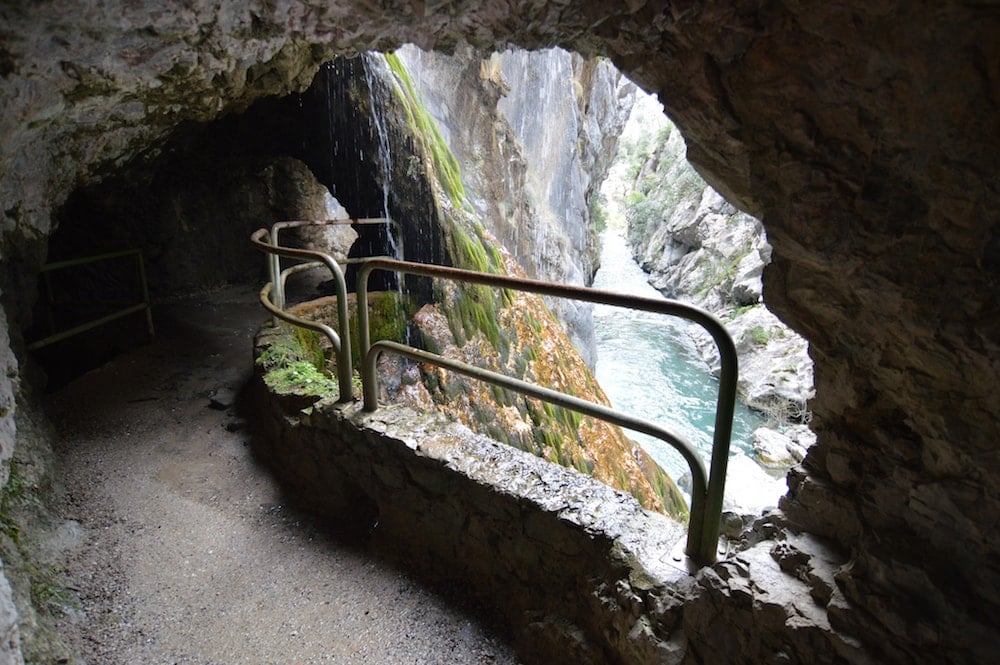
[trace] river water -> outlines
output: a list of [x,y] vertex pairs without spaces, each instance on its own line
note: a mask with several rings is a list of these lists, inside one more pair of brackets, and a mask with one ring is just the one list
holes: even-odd
[[[687,330],[692,325],[680,319],[597,304],[594,309],[597,346],[596,377],[615,408],[656,423],[683,437],[700,449],[707,468],[710,459],[718,383],[699,354]],[[725,495],[727,508],[751,513],[776,504],[786,489],[784,481],[771,476],[752,459],[751,432],[765,423],[760,416],[739,402],[736,411]],[[595,277],[593,287],[658,299],[662,297],[647,281],[647,275],[633,260],[623,237],[613,229],[603,233],[601,267]],[[626,433],[638,442],[675,481],[689,470],[681,455],[661,440],[635,432]]]

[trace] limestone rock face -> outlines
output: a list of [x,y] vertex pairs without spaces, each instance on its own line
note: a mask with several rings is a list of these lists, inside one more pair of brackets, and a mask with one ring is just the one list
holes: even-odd
[[[667,296],[694,303],[719,316],[736,343],[740,369],[739,395],[746,404],[769,415],[776,423],[808,422],[808,401],[813,395],[812,363],[806,341],[769,312],[762,303],[761,275],[772,254],[759,219],[738,211],[700,178],[685,158],[685,146],[680,133],[668,122],[657,134],[643,133],[648,156],[641,149],[627,158],[637,169],[631,182],[624,183],[628,238],[634,257],[649,274],[649,282]],[[707,335],[699,334],[695,341],[709,365],[719,371],[718,349]]]
[[[530,277],[574,285],[590,285],[599,256],[590,210],[616,150],[617,140],[628,117],[635,87],[607,61],[586,59],[558,48],[540,51],[506,50],[486,55],[462,43],[452,56],[426,52],[410,45],[398,51],[428,109],[462,167],[462,176],[468,199],[491,232],[510,250]],[[577,349],[592,367],[596,358],[590,305],[549,298],[546,302],[564,323]]]
[[[185,121],[212,120],[261,96],[305,88],[319,64],[335,54],[414,42],[425,48],[452,49],[462,38],[478,48],[561,46],[588,54],[604,54],[641,86],[658,94],[686,140],[688,157],[709,183],[764,224],[773,255],[762,277],[767,305],[808,340],[815,364],[816,396],[810,404],[818,440],[795,477],[783,508],[797,527],[823,537],[850,555],[834,577],[844,598],[825,611],[881,662],[991,662],[1000,606],[999,548],[1000,484],[996,413],[1000,413],[1000,232],[998,80],[1000,18],[990,3],[907,3],[801,0],[773,3],[715,0],[695,4],[659,2],[531,2],[377,3],[343,0],[318,4],[287,0],[228,3],[194,0],[176,8],[157,2],[7,2],[0,10],[0,196],[3,305],[14,350],[20,353],[32,278],[43,257],[55,210],[76,187],[97,181],[140,153],[157,150],[164,135]],[[790,661],[816,661],[811,640],[787,641]],[[691,631],[691,650],[716,633]],[[760,625],[778,632],[801,619]],[[724,600],[725,607],[748,600],[744,594]]]
[[0,308],[0,466],[3,470],[0,476],[0,483],[6,484],[9,469],[6,463],[13,457],[17,429],[15,418],[18,369],[18,361],[11,349],[7,322],[5,313]]
[[0,662],[11,665],[22,665],[24,661],[21,652],[17,610],[12,600],[12,591],[6,577],[0,576]]

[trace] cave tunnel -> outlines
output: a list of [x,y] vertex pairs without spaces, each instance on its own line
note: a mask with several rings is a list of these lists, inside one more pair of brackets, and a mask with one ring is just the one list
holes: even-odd
[[[310,86],[301,93],[255,101],[246,111],[206,123],[185,123],[154,147],[99,182],[75,189],[54,215],[56,229],[46,244],[48,264],[136,248],[142,251],[151,299],[171,298],[228,283],[259,284],[265,277],[263,256],[247,242],[251,232],[281,220],[323,219],[324,211],[306,197],[316,197],[317,185],[303,181],[313,177],[355,218],[390,218],[399,221],[398,230],[386,224],[352,224],[357,235],[348,258],[404,255],[427,263],[446,263],[442,240],[432,221],[434,203],[425,183],[416,178],[400,177],[381,161],[391,149],[403,161],[409,147],[397,136],[380,136],[375,115],[388,92],[370,89],[378,79],[365,72],[371,65],[364,55],[333,60],[321,66]],[[31,342],[113,312],[122,304],[139,302],[140,285],[130,258],[40,275],[32,326],[25,334]],[[123,318],[38,350],[35,355],[51,391],[149,337],[141,315]],[[397,276],[379,270],[368,280],[372,291],[397,289]],[[427,281],[410,278],[406,289],[421,303],[431,298]],[[309,172],[290,172],[284,157],[301,161]],[[356,266],[347,266],[348,292],[355,291]],[[308,284],[329,295],[333,286]],[[293,233],[282,241],[300,247]]]
[[[158,26],[138,11],[91,7],[90,29],[77,31],[51,22],[49,5],[5,7],[0,59],[3,99],[4,314],[12,342],[2,348],[7,368],[1,386],[5,438],[13,438],[15,413],[29,413],[31,397],[17,386],[32,289],[19,288],[38,271],[38,239],[84,227],[78,220],[97,217],[100,187],[113,187],[117,163],[140,159],[154,146],[213,144],[216,117],[248,108],[259,97],[305,88],[316,67],[340,53],[412,42],[447,49],[463,38],[487,49],[511,42],[530,48],[552,45],[606,55],[644,88],[656,92],[687,140],[689,158],[710,183],[741,207],[761,217],[775,252],[765,276],[765,299],[782,318],[809,339],[816,366],[817,397],[812,406],[818,443],[789,478],[790,491],[781,506],[790,529],[825,540],[839,552],[834,585],[817,591],[826,620],[860,640],[873,662],[991,662],[1000,597],[997,418],[1000,345],[998,322],[998,98],[1000,31],[997,9],[989,3],[708,3],[686,8],[662,2],[632,3],[611,11],[602,3],[517,3],[502,14],[470,1],[442,7],[416,3],[374,16],[364,3],[339,3],[337,16],[284,1],[226,13],[197,5],[202,35],[191,35],[192,21],[163,13]],[[776,662],[805,662],[817,653],[781,632],[762,634],[751,629],[742,635],[760,651],[726,654],[739,663],[765,653]],[[253,54],[238,62],[211,56],[197,63],[182,55],[195,48],[220,54],[253,40],[270,40],[272,59]],[[712,632],[698,633],[695,611],[685,618],[684,646],[702,662]],[[156,290],[185,283],[158,270],[169,263],[152,249],[150,279]],[[197,171],[223,181],[230,175],[198,147],[207,161]],[[152,44],[150,50],[109,45],[134,27],[132,38]],[[242,271],[243,262],[230,255],[219,261],[218,277]],[[250,228],[225,227],[240,254]],[[84,242],[53,238],[52,257],[58,245],[83,250]],[[116,201],[144,210],[142,195]],[[113,229],[127,236],[140,228],[128,222]],[[169,183],[171,169],[156,172]]]

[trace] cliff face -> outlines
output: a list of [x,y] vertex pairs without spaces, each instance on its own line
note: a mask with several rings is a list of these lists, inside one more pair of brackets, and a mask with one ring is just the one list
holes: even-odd
[[[24,340],[34,280],[57,209],[76,187],[96,183],[139,154],[157,151],[166,135],[186,121],[209,121],[249,105],[254,98],[305,88],[320,64],[338,55],[408,43],[449,51],[463,38],[479,48],[562,46],[589,54],[605,54],[642,87],[658,93],[686,139],[689,160],[727,199],[762,219],[773,254],[763,279],[768,306],[808,340],[815,364],[816,396],[810,404],[818,440],[796,473],[782,509],[795,528],[825,538],[838,550],[827,562],[781,555],[782,546],[748,564],[751,570],[780,558],[784,568],[810,578],[819,569],[836,571],[836,583],[816,590],[816,610],[884,662],[990,662],[998,630],[988,619],[1000,609],[999,535],[994,527],[1000,514],[1000,462],[996,448],[1000,343],[997,321],[1000,284],[998,80],[998,15],[989,3],[747,2],[712,0],[690,6],[657,1],[625,3],[612,9],[603,2],[405,3],[258,1],[237,4],[195,0],[175,8],[141,1],[126,3],[4,3],[0,10],[0,205],[3,233],[0,290],[11,345],[0,344],[0,421],[5,437],[3,455],[28,442],[13,427],[27,395],[23,390]],[[748,609],[739,654],[773,654],[788,644],[791,660],[816,660],[822,637],[792,644],[763,636]],[[747,591],[709,571],[696,579],[706,587],[705,618],[745,601]],[[681,629],[676,644],[707,658],[719,632]],[[916,613],[913,598],[927,600]]]
[[[686,148],[680,133],[668,122],[638,133],[623,155],[621,201],[628,223],[627,239],[637,261],[649,274],[649,282],[667,296],[698,304],[722,319],[737,345],[740,363],[739,395],[749,406],[769,414],[782,425],[809,422],[808,401],[813,395],[812,362],[808,355],[807,342],[770,313],[763,304],[761,275],[772,254],[760,221],[730,205],[697,174],[684,157]],[[718,360],[714,345],[707,340],[699,340],[710,364],[717,367]]]
[[[406,46],[397,53],[411,73],[416,88],[460,164],[468,201],[493,235],[511,252],[529,277],[582,286],[591,283],[599,256],[591,210],[617,147],[617,141],[631,108],[635,87],[606,60],[588,59],[556,48],[533,52],[510,50],[484,55],[463,44],[451,57]],[[563,322],[576,348],[592,367],[594,362],[594,334],[589,305],[548,298],[547,303]]]
[[[415,385],[400,375],[388,381],[400,387],[392,397],[424,406],[434,402],[473,429],[562,465],[594,476],[637,497],[645,507],[681,516],[687,511],[672,481],[617,428],[477,382],[427,366],[420,368],[420,385]],[[591,373],[541,299],[531,294],[509,293],[478,286],[435,281],[432,297],[416,296],[414,329],[423,346],[437,353],[578,396],[605,405],[607,400]],[[445,265],[500,274],[524,274],[521,266],[489,229],[486,222],[470,203],[464,175],[468,171],[451,151],[445,135],[431,119],[403,58],[392,54],[381,67],[375,55],[366,62],[366,74],[344,82],[351,90],[363,82],[376,92],[370,96],[390,141],[385,152],[391,171],[384,176],[392,191],[390,209],[410,206],[408,194],[393,185],[403,177],[426,181],[429,235],[442,238]],[[401,219],[404,237],[421,234],[404,215]],[[472,175],[472,182],[486,182],[496,175],[487,171]],[[364,99],[363,89],[354,99]],[[485,64],[472,70],[483,72]],[[561,226],[551,232],[564,233]],[[494,142],[491,152],[500,150]]]

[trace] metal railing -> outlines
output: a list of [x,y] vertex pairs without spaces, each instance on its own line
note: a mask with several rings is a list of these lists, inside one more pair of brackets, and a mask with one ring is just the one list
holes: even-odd
[[[358,259],[357,308],[359,342],[361,349],[364,410],[373,412],[378,406],[377,360],[381,353],[391,353],[434,365],[661,439],[679,452],[688,464],[692,477],[692,488],[686,554],[702,566],[713,562],[716,556],[736,394],[738,363],[734,343],[720,321],[702,309],[676,301],[638,297],[594,289],[385,258]],[[376,270],[423,276],[616,306],[679,317],[698,324],[711,335],[719,350],[721,370],[710,466],[707,472],[696,448],[687,441],[654,423],[619,412],[613,409],[485,369],[448,359],[426,351],[387,340],[370,341],[368,306],[368,277]],[[337,333],[324,324],[296,318],[284,312],[270,301],[272,283],[261,290],[261,302],[274,315],[291,323],[322,332],[330,338],[338,352],[338,377],[341,385],[340,401],[350,400],[350,374],[349,321],[343,272],[333,259],[321,252],[280,247],[263,241],[268,229],[259,229],[250,239],[270,255],[319,260],[284,271],[272,270],[272,282],[283,284],[284,275],[293,270],[325,264],[337,280],[339,327],[345,338],[341,345]]]
[[[134,256],[136,261],[136,274],[139,285],[141,301],[127,306],[114,312],[49,335],[28,345],[28,350],[36,350],[50,345],[132,314],[144,311],[147,330],[151,339],[154,335],[154,330],[148,286],[142,253],[140,249],[127,249],[96,255],[49,263],[41,267],[40,271],[49,306],[53,306],[54,298],[49,274],[55,271],[126,257]],[[54,328],[54,322],[50,327]]]
[[[283,229],[305,227],[309,226],[316,227],[342,225],[359,226],[374,225],[391,226],[399,234],[401,230],[400,225],[394,220],[390,218],[349,218],[347,219],[325,220],[293,220],[277,222],[271,228],[270,235],[270,244],[274,247],[280,247],[279,234]],[[282,310],[285,306],[285,292],[284,288],[285,280],[281,278],[280,257],[276,254],[271,254],[268,266],[271,280],[275,287],[273,295],[273,303]],[[360,259],[348,259],[347,264],[356,263]],[[311,267],[319,267],[321,261],[315,261]],[[398,255],[402,258],[402,248],[400,244]]]
[[[365,410],[372,411],[377,408],[378,382],[376,367],[378,355],[388,352],[435,365],[535,398],[659,438],[678,451],[688,464],[692,477],[692,488],[686,554],[701,564],[711,563],[716,557],[737,387],[738,361],[733,340],[718,319],[701,309],[681,302],[640,297],[583,287],[562,285],[536,280],[498,275],[384,258],[372,258],[363,261],[358,275],[357,300],[360,351],[363,359],[362,376]],[[718,395],[710,470],[708,474],[696,448],[686,440],[649,421],[624,414],[610,408],[481,368],[445,358],[433,353],[385,340],[372,343],[370,339],[367,300],[367,277],[376,269],[489,286],[627,308],[674,316],[696,323],[710,333],[718,348],[721,360],[720,387]]]
[[[261,303],[275,317],[292,324],[322,333],[329,339],[334,350],[336,360],[339,395],[338,401],[344,402],[352,400],[352,372],[346,284],[343,271],[333,258],[322,252],[306,249],[299,249],[276,246],[265,240],[272,237],[265,227],[251,234],[251,242],[268,254],[272,280],[261,289],[260,296]],[[325,265],[330,271],[335,282],[338,314],[338,325],[343,336],[326,324],[299,318],[284,311],[283,292],[281,306],[273,302],[271,297],[276,285],[282,288],[289,273]],[[307,260],[311,263],[296,265],[282,272],[274,260],[279,256]]]

